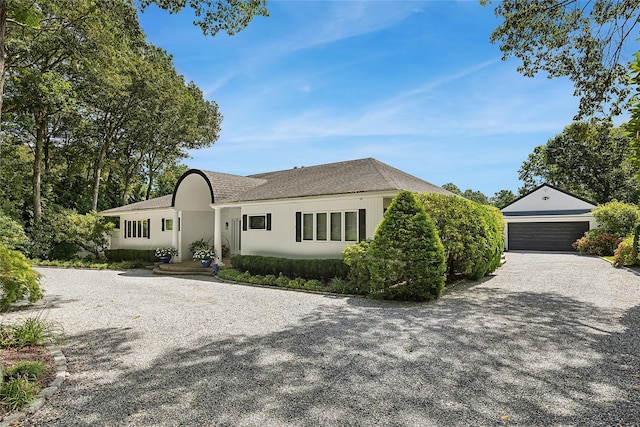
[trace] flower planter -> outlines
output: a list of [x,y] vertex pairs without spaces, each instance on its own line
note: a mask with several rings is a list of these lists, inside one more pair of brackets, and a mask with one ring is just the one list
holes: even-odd
[[171,261],[172,257],[173,256],[170,255],[166,256],[161,256],[160,259],[162,263],[169,263]]
[[211,265],[212,261],[211,259],[205,259],[207,260],[202,259],[200,260],[202,267],[207,268]]

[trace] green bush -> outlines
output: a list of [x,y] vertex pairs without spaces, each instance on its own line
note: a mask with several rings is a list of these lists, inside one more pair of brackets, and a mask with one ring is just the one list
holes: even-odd
[[413,300],[428,300],[436,298],[443,293],[445,266],[443,247],[433,223],[412,193],[403,190],[394,199],[385,213],[382,221],[377,229],[369,249],[371,259],[369,271],[371,279],[370,284],[370,295],[388,299]]
[[585,236],[579,239],[575,242],[572,245],[574,249],[581,253],[603,256],[609,256],[613,255],[615,250],[623,239],[612,234],[604,232],[598,228],[585,233]]
[[366,295],[369,291],[369,287],[367,282],[366,289],[360,289],[357,285],[352,282],[348,280],[338,278],[334,278],[329,282],[328,287],[328,291],[331,292],[343,294],[358,295]]
[[6,370],[5,376],[7,380],[14,378],[25,378],[31,381],[34,381],[41,377],[46,371],[46,367],[44,363],[39,361],[22,361],[18,362]]
[[358,243],[347,246],[342,253],[343,257],[343,261],[349,268],[347,276],[348,281],[351,283],[353,288],[361,290],[362,293],[368,293],[370,280],[369,267],[371,259],[369,252],[370,245],[370,241],[363,241]]
[[9,411],[15,411],[33,402],[40,390],[39,386],[25,378],[12,378],[0,384],[0,403]]
[[345,278],[348,272],[348,268],[341,259],[293,259],[248,255],[234,255],[231,260],[232,268],[242,271],[248,271],[254,275],[270,275],[279,276],[280,274],[295,278],[314,279],[326,282],[335,277]]
[[24,231],[23,227],[17,222],[7,216],[0,213],[0,245],[4,245],[11,249],[16,249],[21,248],[27,244],[29,240]]
[[76,257],[77,251],[81,248],[90,252],[96,257],[106,244],[108,234],[115,226],[93,212],[82,215],[72,210],[57,207],[48,211],[46,216],[40,221],[32,225],[29,231],[30,241],[25,249],[31,258],[68,260]]
[[134,261],[141,261],[145,262],[152,263],[156,261],[155,250],[153,249],[148,250],[132,249],[112,249],[110,250],[104,250],[105,257],[111,262]]
[[289,282],[292,280],[286,276],[282,275],[279,275],[275,281],[275,285],[281,287],[289,287]]
[[613,265],[617,267],[624,266],[634,265],[638,263],[637,252],[634,257],[634,239],[631,237],[629,237],[620,242],[620,243],[614,252],[614,260]]
[[326,288],[323,284],[323,283],[318,280],[314,279],[311,279],[305,282],[303,286],[304,290],[315,291],[322,291],[326,290]]
[[230,268],[224,268],[226,269],[219,270],[218,275],[219,278],[227,280],[237,281],[237,277],[241,274],[238,270]]
[[20,252],[8,249],[5,245],[0,245],[0,283],[2,287],[2,294],[0,298],[0,311],[6,310],[13,304],[26,298],[32,303],[42,298],[43,294],[40,288],[40,275],[32,269],[25,256]]
[[640,208],[635,205],[615,201],[613,201],[599,206],[591,212],[599,225],[598,229],[603,233],[609,233],[616,237],[625,237],[632,234],[637,224],[640,223]]
[[417,199],[433,221],[443,244],[447,268],[447,275],[451,280],[457,275],[462,275],[474,279],[480,278],[499,267],[504,246],[504,223],[501,212],[494,207],[482,205],[457,196],[446,195],[431,193],[421,193],[416,195]]

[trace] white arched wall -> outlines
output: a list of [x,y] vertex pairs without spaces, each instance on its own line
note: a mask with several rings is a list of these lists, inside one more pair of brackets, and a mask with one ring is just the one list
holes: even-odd
[[179,255],[181,261],[190,260],[192,255],[188,248],[191,243],[197,240],[202,239],[208,240],[211,246],[214,241],[214,210],[209,206],[212,202],[212,191],[208,181],[204,176],[197,172],[193,172],[184,176],[178,184],[174,194],[173,204],[177,214],[179,225],[176,229]]

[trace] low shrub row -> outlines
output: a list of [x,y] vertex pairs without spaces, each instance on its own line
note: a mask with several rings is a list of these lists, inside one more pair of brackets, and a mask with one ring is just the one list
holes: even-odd
[[142,261],[152,263],[158,260],[155,255],[155,250],[123,249],[113,249],[109,250],[104,250],[105,257],[111,262],[132,261]]
[[350,281],[338,278],[333,278],[326,282],[315,279],[306,279],[299,277],[292,279],[283,275],[276,276],[271,274],[269,275],[253,275],[247,271],[242,272],[234,268],[219,270],[218,277],[224,279],[239,282],[261,285],[274,286],[293,289],[300,289],[312,291],[328,292],[344,294],[366,294],[363,290],[359,289]]
[[231,258],[231,263],[234,269],[241,271],[247,271],[252,275],[264,275],[282,276],[310,280],[314,279],[327,282],[334,278],[346,279],[348,272],[348,268],[341,259],[292,259],[250,255],[236,255]]
[[101,260],[71,260],[67,261],[55,260],[44,260],[34,259],[29,262],[35,266],[43,266],[69,268],[82,268],[102,270],[104,269],[119,270],[124,270],[144,267],[150,263],[143,261],[120,261],[114,262]]

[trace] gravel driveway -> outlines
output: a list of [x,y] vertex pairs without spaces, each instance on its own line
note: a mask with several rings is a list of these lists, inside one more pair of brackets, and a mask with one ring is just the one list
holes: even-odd
[[72,426],[309,426],[328,425],[477,426],[640,425],[640,278],[631,271],[613,268],[602,259],[569,254],[507,253],[507,264],[481,283],[453,291],[433,304],[401,304],[220,283],[208,278],[154,276],[144,270],[127,272],[43,269],[46,295],[44,316],[63,325],[68,338],[62,347],[68,359],[70,376],[55,397],[23,425]]

